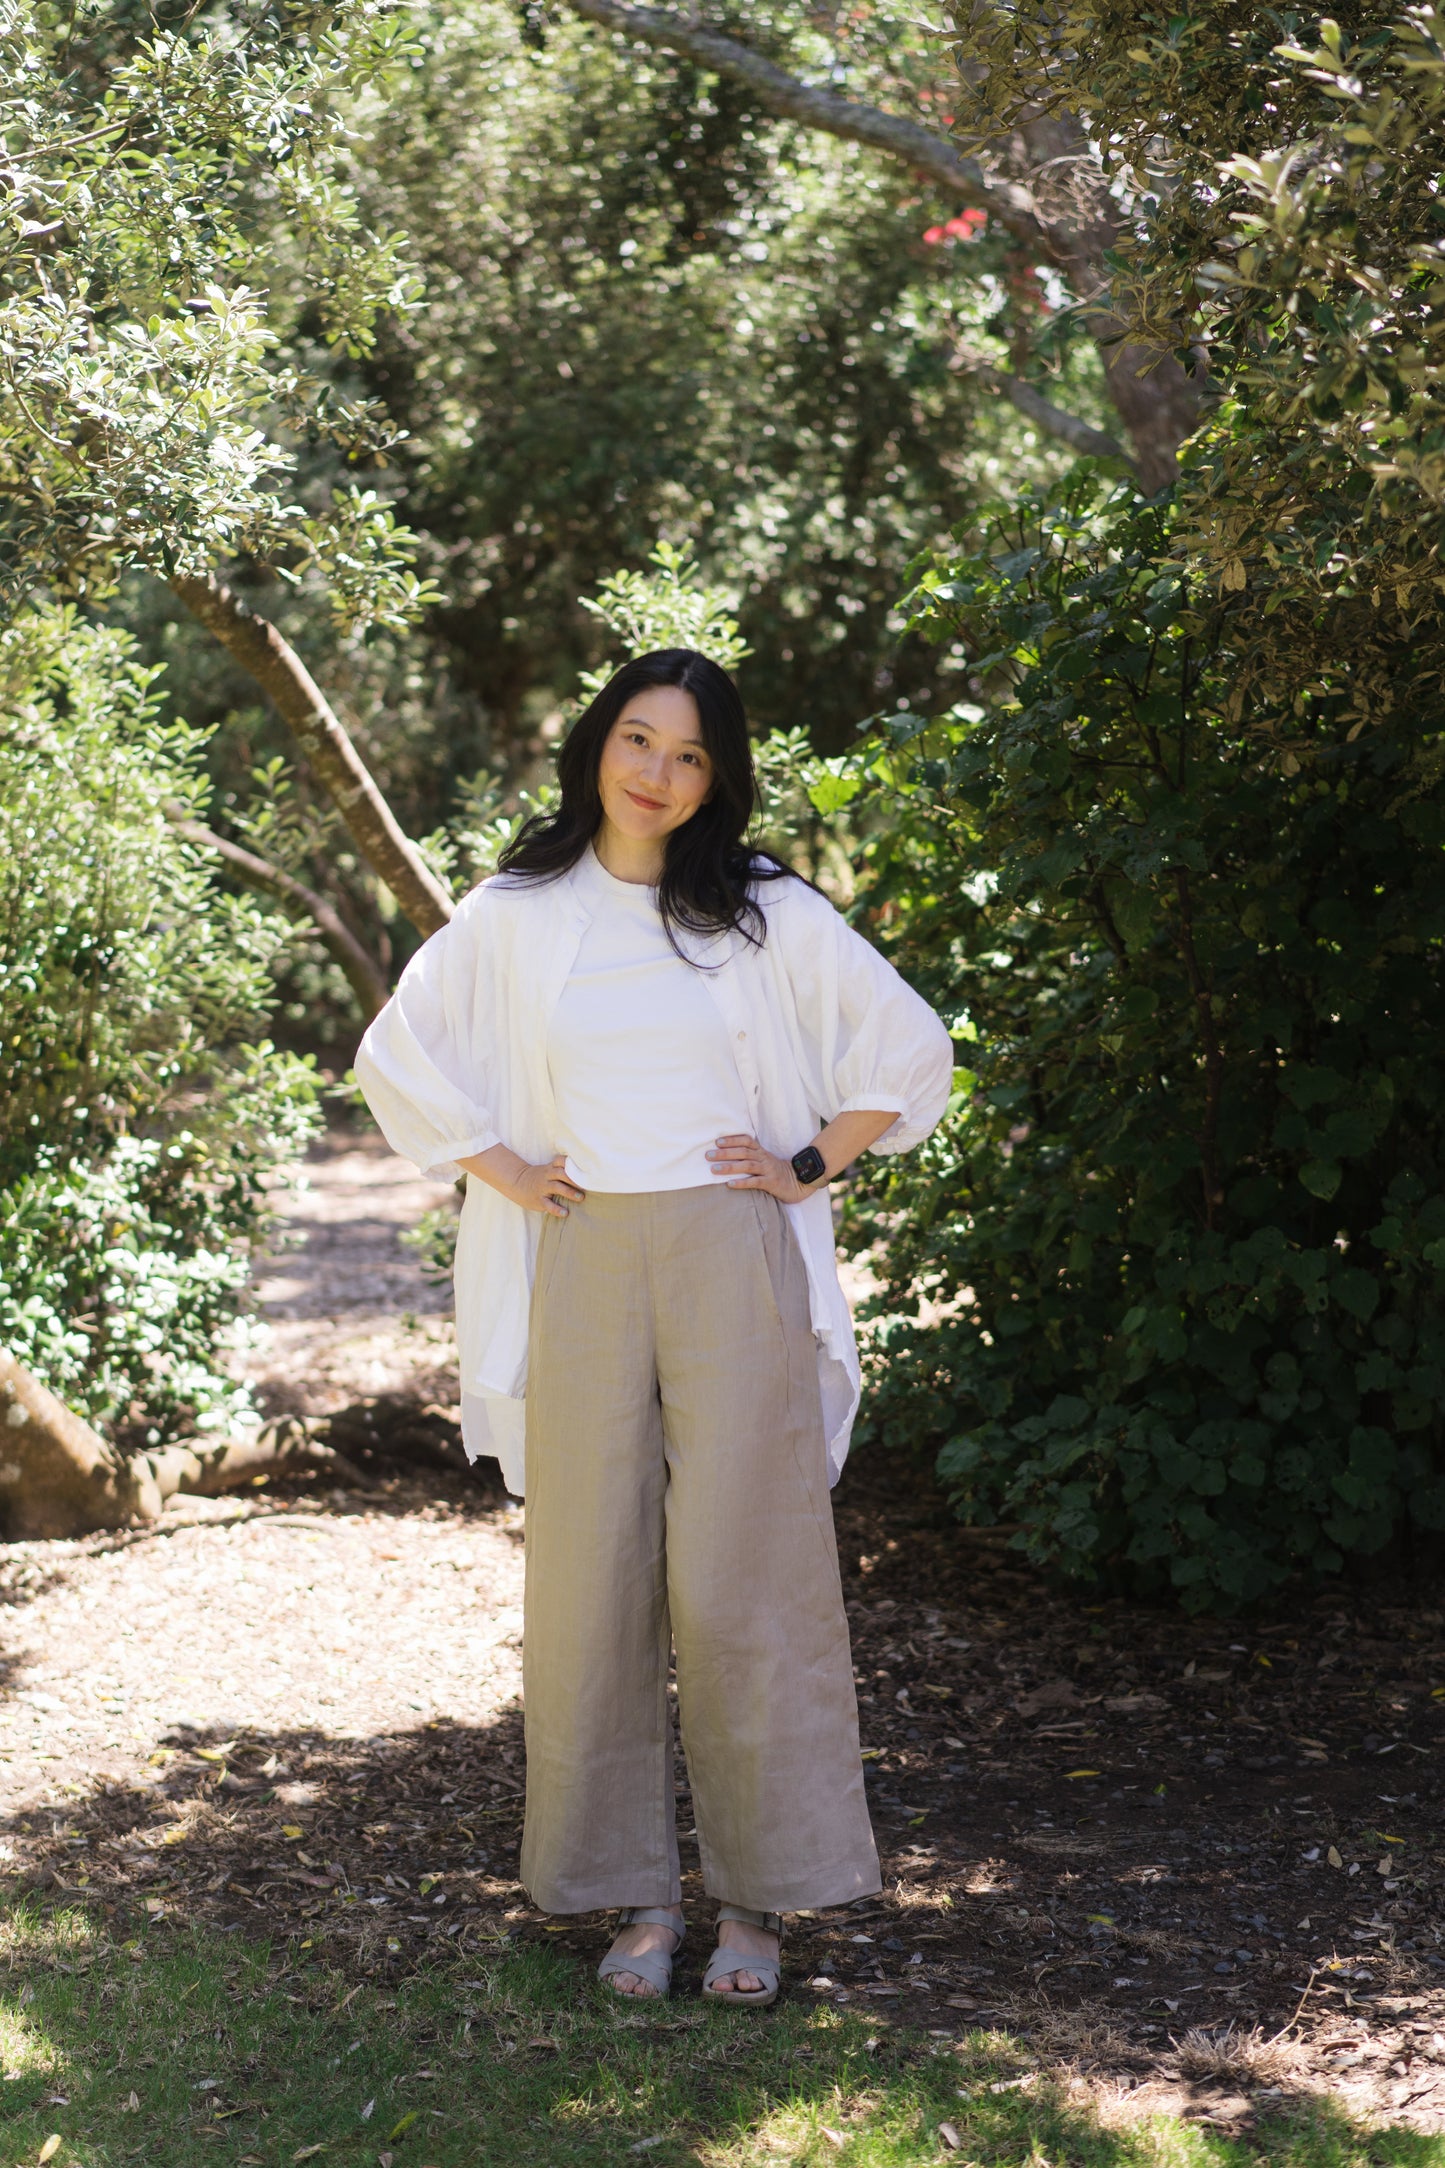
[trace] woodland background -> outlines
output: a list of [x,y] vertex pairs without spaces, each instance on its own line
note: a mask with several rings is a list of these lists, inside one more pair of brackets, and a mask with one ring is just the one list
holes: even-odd
[[13,1445],[2,1479],[12,1535],[63,1533],[153,1511],[168,1490],[237,1481],[275,1452],[235,1376],[273,1174],[303,1147],[395,973],[546,791],[550,754],[591,674],[660,638],[692,637],[737,664],[767,780],[759,833],[809,866],[949,1020],[960,1061],[951,1115],[923,1154],[855,1179],[843,1239],[874,1254],[862,1444],[907,1485],[935,1466],[960,1517],[1084,1584],[1229,1610],[1319,1577],[1430,1568],[1445,1524],[1441,759],[1445,23],[1428,7],[1307,14],[1203,3],[1182,14],[1080,0],[1051,7],[712,4],[700,14],[596,0],[52,6],[8,0],[0,14],[0,121],[5,137],[0,336],[0,1330]]

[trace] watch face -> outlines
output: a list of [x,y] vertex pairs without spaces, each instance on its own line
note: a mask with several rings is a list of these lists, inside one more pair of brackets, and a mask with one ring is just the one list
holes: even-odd
[[826,1172],[826,1163],[816,1146],[809,1145],[792,1158],[791,1165],[800,1183],[806,1186],[820,1179]]

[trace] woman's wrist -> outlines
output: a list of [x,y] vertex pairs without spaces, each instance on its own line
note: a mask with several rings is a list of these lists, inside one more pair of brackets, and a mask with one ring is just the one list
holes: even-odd
[[465,1172],[500,1190],[504,1190],[513,1185],[527,1170],[529,1163],[507,1145],[499,1142],[480,1153],[461,1159],[456,1162]]
[[582,1201],[586,1193],[572,1182],[566,1171],[565,1156],[559,1153],[546,1163],[532,1164],[500,1142],[481,1154],[456,1162],[470,1174],[474,1174],[520,1208],[565,1219],[569,1203]]

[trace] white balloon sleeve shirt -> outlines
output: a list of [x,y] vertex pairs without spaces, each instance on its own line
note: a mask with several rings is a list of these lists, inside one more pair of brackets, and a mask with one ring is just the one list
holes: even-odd
[[[599,1164],[574,1168],[582,1187],[648,1191],[716,1183],[704,1158],[694,1180],[690,1066],[699,1069],[698,1139],[702,1150],[729,1130],[751,1133],[773,1154],[789,1159],[843,1111],[891,1111],[897,1117],[872,1150],[904,1152],[926,1137],[944,1113],[952,1084],[953,1046],[940,1019],[823,897],[799,879],[759,880],[754,892],[767,927],[761,946],[736,933],[683,938],[688,979],[669,980],[686,1052],[678,1077],[661,1076],[633,1022],[656,1014],[659,974],[670,968],[650,890],[624,898],[590,850],[570,873],[546,882],[496,875],[466,896],[452,921],[420,948],[357,1051],[357,1080],[389,1144],[425,1174],[454,1181],[458,1161],[502,1142],[534,1164],[581,1144]],[[464,1439],[469,1455],[496,1454],[511,1492],[523,1494],[529,1303],[542,1219],[470,1176],[457,1239],[455,1278]],[[859,1400],[859,1365],[849,1310],[839,1282],[827,1188],[785,1208],[804,1262],[832,1479],[841,1472]],[[564,1061],[570,1033],[594,1032],[612,973],[616,1059],[580,1081]],[[554,1078],[560,1061],[570,1077],[559,1098]]]

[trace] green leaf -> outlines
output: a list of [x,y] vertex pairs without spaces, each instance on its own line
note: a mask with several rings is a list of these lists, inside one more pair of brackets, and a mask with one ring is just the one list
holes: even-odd
[[1299,1180],[1310,1193],[1324,1201],[1332,1199],[1338,1191],[1342,1180],[1342,1170],[1338,1164],[1311,1159],[1299,1169]]

